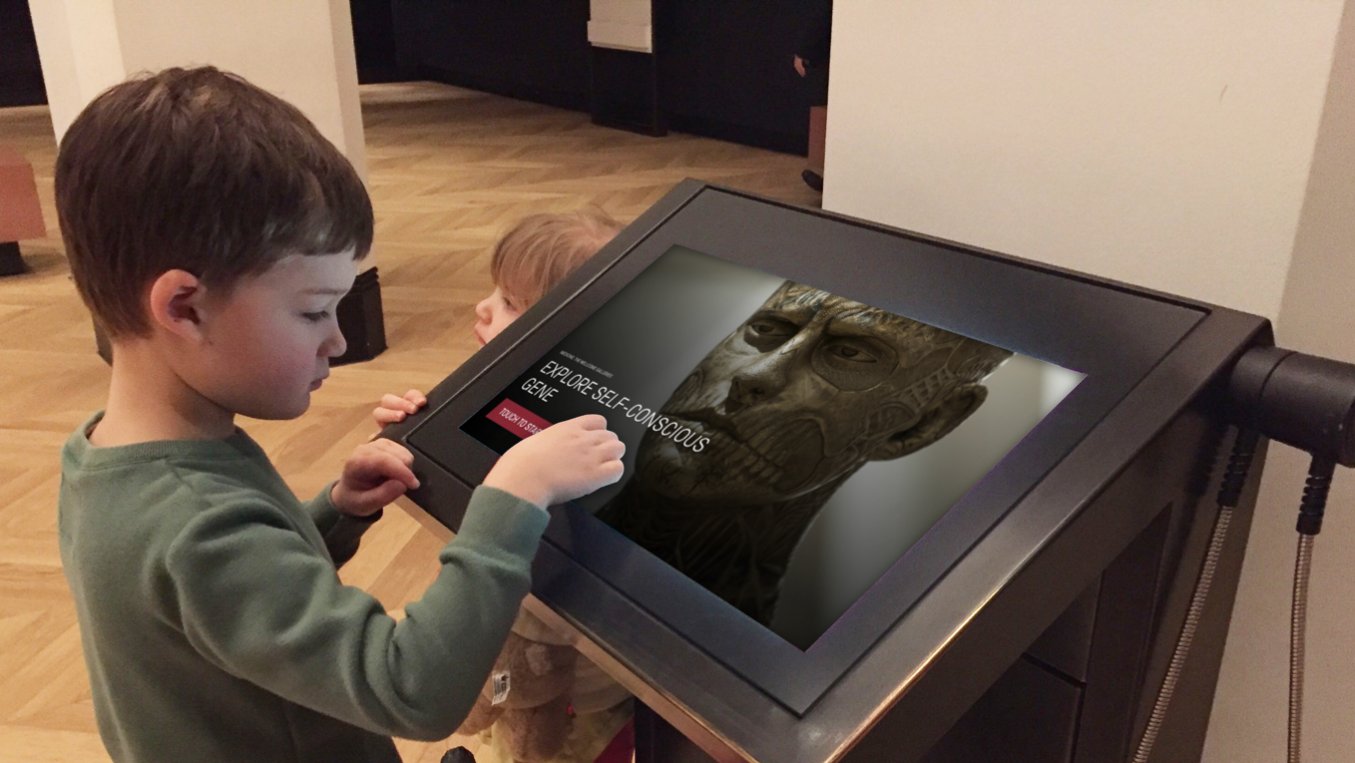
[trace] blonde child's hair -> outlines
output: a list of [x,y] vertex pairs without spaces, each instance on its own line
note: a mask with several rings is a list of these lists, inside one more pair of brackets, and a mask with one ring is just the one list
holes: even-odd
[[490,265],[491,279],[514,307],[521,310],[535,303],[550,289],[592,256],[621,230],[622,225],[600,209],[590,208],[567,213],[548,213],[531,215],[518,222],[496,245]]

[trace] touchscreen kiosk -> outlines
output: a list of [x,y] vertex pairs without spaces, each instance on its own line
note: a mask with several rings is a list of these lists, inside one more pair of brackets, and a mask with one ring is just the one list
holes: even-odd
[[[1211,466],[1228,424],[1217,412],[1218,379],[1238,352],[1270,338],[1263,320],[886,228],[689,182],[680,186],[434,390],[427,411],[383,433],[410,446],[423,484],[410,506],[455,531],[470,492],[502,452],[552,423],[598,413],[627,445],[624,478],[614,486],[555,508],[536,563],[532,607],[577,635],[583,650],[613,672],[658,714],[647,738],[657,761],[664,745],[692,745],[715,759],[783,761],[954,759],[1004,752],[1025,760],[1090,760],[1123,749],[1142,726],[1140,706],[1151,691],[1200,553],[1200,533],[1212,519]],[[1246,528],[1245,508],[1224,572],[1206,627],[1225,628]],[[1163,742],[1179,751],[1202,742],[1208,702],[1170,725]],[[1193,664],[1188,687],[1212,693],[1218,657],[1207,653]]]

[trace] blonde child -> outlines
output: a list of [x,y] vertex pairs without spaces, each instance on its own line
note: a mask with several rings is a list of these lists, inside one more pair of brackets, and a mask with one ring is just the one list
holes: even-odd
[[364,186],[345,158],[292,106],[237,77],[208,68],[167,70],[115,86],[94,99],[71,124],[60,146],[55,181],[60,223],[76,288],[115,347],[107,405],[72,434],[62,452],[59,535],[63,568],[73,593],[101,738],[118,763],[193,761],[197,763],[399,763],[391,735],[433,740],[447,737],[467,716],[529,588],[530,563],[548,518],[544,508],[619,480],[621,445],[600,417],[582,417],[547,429],[505,453],[474,493],[457,539],[440,551],[440,576],[397,624],[371,595],[341,583],[336,572],[386,503],[418,484],[409,451],[387,440],[363,444],[348,458],[337,481],[308,502],[298,501],[261,449],[236,424],[237,415],[282,420],[301,416],[345,345],[334,314],[372,240],[372,211]]
[[[476,321],[471,331],[481,346],[488,343],[565,277],[590,258],[620,230],[621,225],[605,213],[595,209],[584,209],[569,213],[529,215],[516,223],[495,245],[489,269],[494,290],[474,307]],[[373,412],[374,420],[381,426],[401,421],[428,402],[420,391],[411,389],[403,396],[385,394]]]
[[[481,346],[489,342],[563,279],[590,258],[619,231],[622,225],[599,210],[584,210],[562,214],[535,214],[522,219],[496,244],[489,268],[494,290],[476,305],[473,332]],[[577,659],[570,697],[575,714],[570,731],[551,761],[582,763],[593,761],[606,747],[609,755],[626,744],[608,744],[629,718],[628,694],[586,659]],[[487,728],[475,721],[485,715],[476,711],[464,731],[480,733],[481,747],[476,757],[479,763],[509,762],[524,757],[500,721]],[[372,414],[379,426],[401,421],[427,404],[424,394],[412,389],[403,396],[386,394]],[[524,609],[512,626],[513,633],[527,641],[556,645],[566,642]],[[624,750],[619,757],[630,760]]]

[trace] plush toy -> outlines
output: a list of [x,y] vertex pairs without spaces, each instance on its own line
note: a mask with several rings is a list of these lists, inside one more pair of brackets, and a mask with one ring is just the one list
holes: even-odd
[[538,619],[522,610],[473,708],[458,733],[480,735],[481,745],[475,756],[477,763],[591,763],[630,717],[629,695],[621,687],[581,656],[562,638]]

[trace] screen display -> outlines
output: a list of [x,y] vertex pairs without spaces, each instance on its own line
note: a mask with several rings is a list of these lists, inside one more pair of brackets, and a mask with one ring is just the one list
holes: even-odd
[[1085,375],[815,288],[678,246],[669,250],[463,424],[462,431],[499,453],[552,423],[588,413],[602,414],[627,447],[623,480],[576,502],[596,518],[793,645],[805,650],[961,497],[1082,381]]

